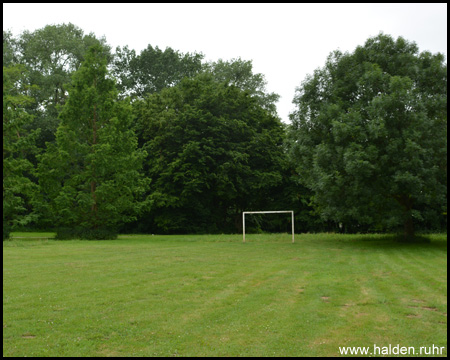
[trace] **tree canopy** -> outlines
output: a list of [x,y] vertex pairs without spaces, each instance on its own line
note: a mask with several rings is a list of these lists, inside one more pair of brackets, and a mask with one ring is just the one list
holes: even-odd
[[197,74],[201,69],[201,61],[203,58],[203,54],[195,53],[192,54],[188,53],[184,54],[169,47],[164,50],[149,45],[137,55],[135,51],[130,49],[126,46],[122,48],[118,46],[112,65],[112,73],[116,78],[119,91],[121,95],[141,99],[150,94],[158,92],[167,87],[173,86],[180,82],[184,77],[191,77]]
[[261,195],[281,181],[280,166],[283,155],[283,130],[280,121],[259,105],[256,99],[234,85],[216,81],[211,75],[202,74],[194,78],[182,80],[179,85],[166,89],[149,97],[137,107],[137,131],[143,134],[145,148],[149,154],[148,161],[148,177],[152,178],[151,195],[153,202],[153,218],[156,226],[163,231],[223,231],[235,227],[236,216],[244,209],[261,203]]
[[61,120],[56,136],[56,144],[50,144],[46,153],[42,156],[39,166],[39,177],[43,206],[50,214],[50,218],[59,225],[78,226],[93,229],[101,227],[114,226],[134,220],[144,203],[142,195],[146,189],[147,180],[142,177],[141,169],[143,160],[146,155],[145,151],[137,148],[137,138],[131,127],[131,106],[117,99],[118,94],[113,80],[108,77],[105,58],[102,47],[98,45],[90,48],[79,70],[74,73],[67,103],[64,107],[60,116]]
[[215,62],[209,62],[203,65],[203,69],[211,74],[218,82],[225,82],[247,92],[258,101],[259,104],[265,109],[269,111],[275,116],[277,115],[275,103],[279,100],[279,95],[274,93],[268,93],[266,88],[267,82],[264,75],[260,73],[254,74],[253,69],[252,61],[246,61],[239,58],[226,61],[220,59]]
[[44,147],[46,141],[54,141],[56,132],[59,122],[58,116],[61,108],[66,102],[68,95],[67,91],[71,81],[71,75],[79,68],[88,48],[96,44],[101,44],[105,55],[109,56],[110,49],[106,44],[105,39],[98,39],[92,34],[85,35],[83,30],[70,23],[58,25],[49,25],[31,32],[26,30],[16,39],[8,32],[3,32],[4,44],[3,66],[7,66],[12,63],[23,65],[27,70],[22,81],[30,86],[28,95],[35,100],[27,106],[27,112],[33,115],[33,122],[28,126],[34,129],[41,128],[37,146]]
[[[368,40],[352,52],[332,51],[323,66],[307,77],[296,90],[290,124],[283,124],[275,111],[279,95],[268,91],[265,74],[253,72],[252,60],[237,58],[204,61],[204,55],[198,52],[184,53],[168,47],[163,50],[150,44],[138,53],[125,44],[112,51],[105,38],[99,39],[72,24],[47,26],[15,36],[7,30],[3,34],[3,227],[53,229],[58,226],[87,229],[112,228],[126,232],[195,233],[240,231],[242,210],[294,210],[297,231],[344,231],[348,232],[404,230],[406,239],[412,239],[416,230],[446,230],[447,199],[447,66],[443,55],[420,52],[414,42],[381,34]],[[287,231],[279,217],[255,218],[250,226],[256,230]]]
[[406,238],[412,238],[414,234],[413,221],[420,222],[431,216],[443,219],[442,214],[446,208],[447,150],[447,67],[441,54],[419,53],[416,44],[400,37],[396,40],[387,35],[382,34],[367,40],[364,46],[358,46],[353,53],[331,52],[324,67],[318,69],[304,81],[298,89],[294,101],[298,109],[291,115],[292,125],[291,133],[292,155],[297,163],[297,169],[304,184],[314,192],[314,200],[324,218],[342,222],[356,220],[360,223],[375,226],[392,226],[403,222]]
[[26,71],[22,65],[11,65],[3,68],[3,184],[3,221],[4,227],[11,227],[15,225],[24,225],[36,219],[36,215],[33,211],[32,206],[34,195],[37,191],[37,184],[33,181],[35,177],[35,168],[29,157],[37,155],[36,139],[40,130],[30,131],[26,129],[33,117],[25,111],[25,107],[34,100],[26,95],[27,88],[23,83]]

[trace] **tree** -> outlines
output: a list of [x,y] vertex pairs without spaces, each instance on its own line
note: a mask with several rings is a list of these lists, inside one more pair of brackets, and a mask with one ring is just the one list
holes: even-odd
[[8,67],[12,65],[17,64],[18,60],[17,55],[18,57],[17,42],[17,41],[12,34],[11,31],[5,31],[4,29],[3,34],[3,66],[4,66]]
[[131,128],[132,119],[130,105],[123,101],[118,101],[114,82],[108,75],[106,66],[107,62],[103,49],[99,44],[90,48],[79,70],[74,73],[67,102],[62,111],[55,144],[48,144],[47,152],[41,157],[39,167],[39,180],[44,207],[40,210],[47,213],[56,225],[73,227],[78,226],[90,229],[96,229],[104,227],[114,227],[133,220],[145,204],[142,196],[146,188],[147,180],[142,178],[141,169],[146,153],[137,149],[137,139]]
[[142,50],[138,56],[135,51],[130,49],[126,46],[122,48],[117,47],[115,57],[112,66],[112,73],[118,80],[118,86],[121,96],[128,96],[141,99],[150,94],[161,91],[164,88],[173,86],[177,84],[185,77],[191,77],[197,74],[201,69],[201,61],[203,58],[203,54],[195,53],[188,53],[184,54],[167,47],[164,51],[156,47],[149,45],[146,49]]
[[138,132],[143,134],[143,145],[148,151],[147,176],[152,178],[151,191],[153,207],[146,220],[153,219],[154,230],[168,232],[206,232],[231,231],[241,226],[240,217],[242,210],[271,205],[261,200],[270,190],[281,182],[281,163],[284,155],[282,147],[284,133],[280,120],[261,107],[253,97],[233,85],[218,82],[209,74],[201,74],[194,78],[185,78],[177,85],[150,96],[144,100],[135,104]]
[[324,218],[342,222],[356,221],[372,226],[393,226],[403,222],[406,241],[414,238],[414,222],[426,221],[425,216],[440,216],[446,206],[447,154],[447,67],[442,54],[419,53],[416,44],[399,37],[396,41],[388,35],[381,34],[367,40],[364,46],[358,46],[353,53],[343,53],[336,51],[330,54],[324,67],[317,70],[303,82],[294,99],[297,110],[291,114],[292,125],[291,136],[291,153],[304,184],[314,191],[314,200]]
[[[65,104],[68,94],[67,89],[70,84],[72,73],[79,68],[89,47],[96,44],[101,44],[105,55],[109,57],[109,48],[105,43],[105,39],[97,39],[92,33],[85,35],[83,30],[70,23],[57,25],[48,25],[32,32],[24,31],[18,38],[9,41],[10,45],[15,45],[15,58],[28,69],[24,81],[31,85],[36,85],[28,95],[36,99],[27,111],[34,116],[33,128],[41,128],[41,134],[37,144],[43,149],[46,141],[54,141],[57,127],[59,123],[58,118],[61,106]],[[5,32],[4,34],[4,48],[5,46]],[[9,59],[13,55],[8,55]]]
[[33,180],[36,170],[27,157],[36,155],[37,151],[35,143],[39,131],[26,131],[26,125],[30,123],[32,118],[25,110],[26,105],[33,101],[26,93],[23,82],[25,67],[18,65],[3,67],[3,227],[10,228],[17,225],[25,225],[36,219],[36,215],[32,210],[32,204],[34,196],[37,191],[37,187]]
[[239,58],[226,61],[220,59],[215,62],[209,62],[203,65],[203,70],[211,73],[216,80],[220,82],[225,82],[247,92],[252,96],[256,98],[261,107],[269,111],[275,116],[277,115],[275,103],[279,100],[279,95],[272,93],[268,93],[266,89],[267,81],[262,73],[253,74],[253,68],[252,61],[246,61]]
[[123,98],[135,96],[135,91],[136,81],[134,78],[134,69],[136,66],[137,59],[135,50],[131,49],[131,50],[126,46],[122,47],[118,46],[114,54],[113,59],[110,65],[110,71],[112,75],[116,81],[116,86],[119,92],[119,97]]

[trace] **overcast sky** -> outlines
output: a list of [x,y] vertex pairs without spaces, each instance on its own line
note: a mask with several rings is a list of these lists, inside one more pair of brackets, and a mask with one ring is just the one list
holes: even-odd
[[167,47],[184,52],[202,52],[207,60],[227,60],[240,57],[244,60],[252,60],[254,73],[261,73],[265,75],[268,91],[278,93],[282,97],[277,105],[279,116],[288,123],[288,113],[293,110],[292,100],[297,86],[317,68],[324,65],[327,55],[332,51],[338,49],[351,52],[369,38],[377,35],[381,32],[416,42],[420,51],[442,52],[447,58],[447,4],[242,4],[75,4],[9,4],[3,4],[3,28],[17,35],[26,30],[32,31],[50,24],[71,23],[79,27],[86,33],[92,32],[99,37],[104,36],[111,47],[127,45],[139,52],[150,44],[163,50]]

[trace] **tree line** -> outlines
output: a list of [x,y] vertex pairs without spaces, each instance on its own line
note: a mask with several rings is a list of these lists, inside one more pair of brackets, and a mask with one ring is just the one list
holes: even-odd
[[[253,72],[251,61],[236,59],[205,62],[203,53],[182,53],[169,47],[164,50],[149,45],[138,54],[126,46],[112,50],[104,38],[99,39],[72,24],[46,26],[33,32],[25,31],[15,38],[8,30],[3,32],[3,230],[5,238],[10,229],[59,229],[60,237],[64,233],[100,237],[122,232],[167,233],[229,233],[241,231],[241,213],[247,210],[295,210],[297,230],[304,232],[329,231],[359,232],[404,230],[405,239],[413,239],[415,230],[446,231],[447,66],[443,54],[420,53],[414,42],[381,34],[369,39],[352,53],[331,52],[323,67],[307,77],[296,90],[293,102],[297,108],[290,116],[291,124],[283,124],[275,111],[278,94],[267,92],[265,75]],[[282,216],[262,217],[255,216],[250,226],[256,231],[289,231],[289,221]]]

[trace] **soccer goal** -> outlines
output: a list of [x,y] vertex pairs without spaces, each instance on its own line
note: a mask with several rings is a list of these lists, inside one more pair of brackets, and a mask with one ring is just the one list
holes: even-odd
[[284,213],[291,213],[292,231],[292,243],[294,243],[294,211],[249,211],[247,212],[243,212],[242,216],[243,226],[243,241],[245,244],[245,215],[248,214],[265,214]]

